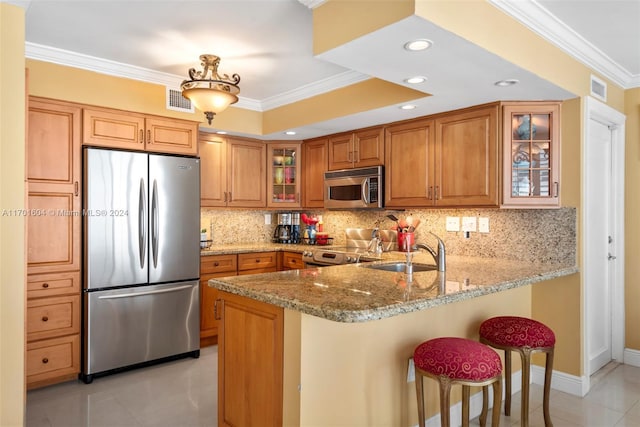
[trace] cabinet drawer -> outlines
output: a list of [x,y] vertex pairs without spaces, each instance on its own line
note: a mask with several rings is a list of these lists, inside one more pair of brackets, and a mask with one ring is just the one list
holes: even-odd
[[79,373],[80,347],[79,349],[80,336],[77,334],[69,336],[39,341],[27,344],[26,359],[26,371],[27,383],[30,388],[39,383],[42,385],[55,382],[58,377],[62,380],[71,379]]
[[207,274],[222,273],[230,272],[233,276],[237,269],[237,255],[233,254],[234,255],[221,255],[205,256],[201,257],[200,272],[201,275]]
[[27,279],[27,298],[35,298],[71,294],[79,294],[80,290],[80,272],[69,272],[67,273],[44,274],[38,275],[29,275]]
[[254,253],[248,253],[238,254],[238,272],[245,270],[264,269],[272,267],[276,267],[276,252],[256,252]]
[[30,341],[64,335],[75,334],[80,332],[80,295],[67,296],[27,300],[27,341]]
[[302,256],[300,253],[288,252],[283,252],[283,269],[300,269],[304,268],[304,264],[302,261]]

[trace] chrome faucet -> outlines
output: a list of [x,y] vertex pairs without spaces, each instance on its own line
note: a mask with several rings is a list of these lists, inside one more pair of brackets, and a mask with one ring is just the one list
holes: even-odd
[[427,250],[433,257],[439,272],[445,272],[446,266],[446,252],[444,242],[438,236],[431,232],[430,232],[438,241],[437,251],[431,247],[423,243],[416,244],[416,248]]
[[377,255],[382,254],[383,250],[382,240],[380,236],[380,232],[378,227],[376,227],[375,229],[374,227],[372,234],[372,238],[369,244],[367,251],[372,253],[379,254]]

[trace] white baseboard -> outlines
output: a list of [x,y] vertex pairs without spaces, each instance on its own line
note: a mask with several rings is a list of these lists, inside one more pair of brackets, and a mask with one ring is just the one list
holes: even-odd
[[631,349],[625,349],[623,355],[623,363],[629,365],[637,367],[640,367],[640,351]]
[[[579,377],[554,370],[552,376],[551,388],[560,391],[580,397],[584,397],[589,390],[589,379],[586,377]],[[531,365],[531,382],[540,385],[544,385],[544,375],[545,371],[544,367],[536,365]]]

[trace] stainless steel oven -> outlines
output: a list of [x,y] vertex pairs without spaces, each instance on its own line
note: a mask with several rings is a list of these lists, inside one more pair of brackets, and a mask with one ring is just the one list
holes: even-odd
[[325,194],[324,207],[328,209],[349,209],[382,208],[384,199],[383,190],[383,166],[375,166],[375,167],[351,169],[325,172],[324,176]]
[[333,248],[327,249],[311,248],[302,252],[302,260],[306,267],[319,267],[359,263],[361,260],[361,253],[354,248]]

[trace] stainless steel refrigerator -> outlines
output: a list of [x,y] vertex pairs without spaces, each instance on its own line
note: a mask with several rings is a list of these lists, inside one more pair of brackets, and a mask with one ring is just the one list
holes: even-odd
[[199,285],[200,167],[198,158],[171,156],[93,148],[85,148],[83,157],[84,185],[83,217],[84,223],[83,340],[82,380],[88,384],[96,376],[161,359],[186,355],[199,357]]

